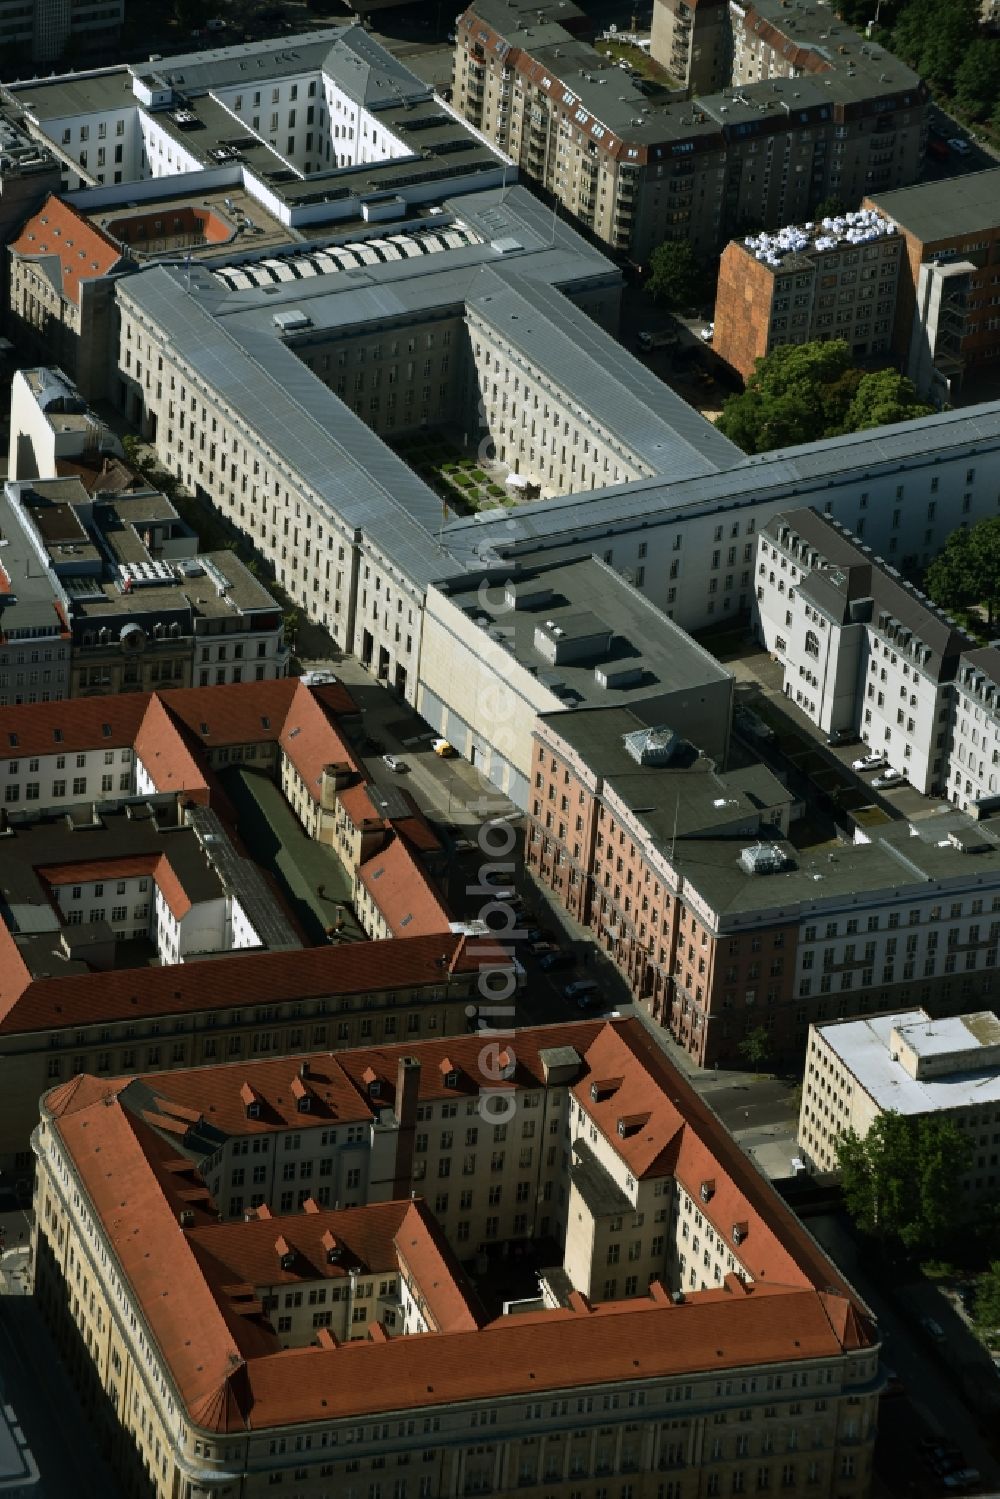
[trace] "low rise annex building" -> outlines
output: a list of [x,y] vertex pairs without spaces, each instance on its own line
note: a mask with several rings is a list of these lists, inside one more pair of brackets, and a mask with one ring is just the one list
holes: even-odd
[[519,569],[515,575],[485,573],[429,588],[424,620],[417,708],[425,719],[520,807],[528,804],[533,773],[533,733],[539,714],[625,705],[647,723],[680,722],[707,754],[722,760],[728,747],[734,677],[638,591],[645,579],[642,564],[630,582],[596,556],[561,564]]
[[970,1159],[960,1184],[968,1195],[993,1197],[1000,1178],[1000,1021],[991,1010],[936,1019],[920,1008],[903,1012],[810,1027],[798,1128],[799,1149],[812,1170],[821,1173],[836,1172],[836,1139],[850,1130],[863,1139],[879,1116],[891,1111],[909,1117],[943,1113],[967,1134]]
[[[529,1029],[494,1045],[499,1068],[487,1102],[482,1096],[482,1037],[340,1054],[102,1082],[83,1075],[47,1094],[38,1131],[34,1291],[119,1472],[161,1495],[264,1494],[283,1482],[301,1496],[363,1499],[375,1486],[431,1498],[465,1490],[542,1493],[564,1484],[593,1499],[620,1475],[635,1495],[665,1494],[665,1469],[696,1476],[711,1494],[759,1486],[859,1499],[869,1486],[879,1388],[878,1335],[871,1314],[638,1024],[594,1022]],[[479,1249],[488,1263],[511,1238],[527,1239],[530,1223],[547,1224],[536,1297],[519,1307],[485,1307],[457,1263]],[[457,1171],[479,1155],[494,1162],[488,1175]],[[259,1203],[245,1207],[252,1180]]]

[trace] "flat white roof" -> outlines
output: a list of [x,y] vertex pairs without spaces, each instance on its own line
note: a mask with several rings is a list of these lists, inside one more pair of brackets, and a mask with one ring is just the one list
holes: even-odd
[[[818,1026],[817,1031],[861,1087],[881,1109],[914,1114],[1000,1103],[1000,1071],[995,1064],[979,1069],[966,1068],[918,1080],[911,1077],[890,1050],[890,1036],[896,1029],[924,1056],[951,1051],[967,1055],[971,1048],[985,1044],[978,1034],[980,1015],[933,1020],[922,1009]],[[967,1020],[976,1024],[976,1030],[970,1029]]]

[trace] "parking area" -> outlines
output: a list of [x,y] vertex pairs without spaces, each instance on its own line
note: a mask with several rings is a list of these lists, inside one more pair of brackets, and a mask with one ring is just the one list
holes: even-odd
[[768,762],[775,753],[819,791],[821,808],[825,797],[828,813],[839,821],[840,815],[847,815],[865,831],[891,820],[916,821],[936,814],[946,803],[939,797],[927,797],[906,782],[893,786],[875,785],[887,767],[880,764],[869,769],[854,769],[855,762],[872,753],[859,738],[850,737],[837,744],[829,744],[827,737],[783,691],[783,667],[744,629],[725,633],[705,632],[698,639],[736,675],[736,702],[763,723],[774,737],[767,741],[745,733],[736,722],[736,733]]

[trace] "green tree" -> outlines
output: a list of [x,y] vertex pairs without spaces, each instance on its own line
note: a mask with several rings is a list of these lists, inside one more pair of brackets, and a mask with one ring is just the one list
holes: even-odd
[[696,298],[701,287],[702,271],[690,243],[685,240],[670,240],[659,245],[650,255],[650,272],[645,287],[654,298],[674,307],[689,303]]
[[955,104],[959,110],[973,119],[981,121],[986,120],[1000,98],[1000,44],[995,38],[985,39],[981,38],[971,42],[967,49],[955,75]]
[[1000,1259],[992,1262],[987,1272],[980,1277],[976,1287],[974,1303],[974,1314],[976,1322],[985,1329],[1000,1328]]
[[877,1118],[863,1139],[852,1130],[837,1139],[837,1162],[846,1207],[859,1230],[884,1245],[921,1253],[940,1251],[961,1230],[963,1202],[959,1180],[969,1161],[969,1141],[948,1116],[904,1116],[890,1110]]
[[815,219],[820,220],[825,217],[833,217],[843,214],[846,210],[846,206],[842,199],[836,194],[831,194],[817,205],[814,214]]
[[892,31],[892,47],[918,70],[933,89],[950,94],[953,89],[957,73],[969,48],[978,35],[979,17],[978,0],[911,0],[900,11]]
[[717,422],[718,429],[747,452],[759,452],[928,414],[930,409],[917,401],[911,384],[890,370],[866,373],[852,366],[848,346],[844,341],[832,340],[780,347],[758,362],[742,393],[729,397]]
[[173,0],[173,12],[181,31],[185,32],[197,29],[205,13],[205,7],[197,0]]
[[1000,516],[980,520],[971,528],[962,527],[951,533],[941,553],[930,565],[925,576],[925,587],[931,598],[945,609],[963,611],[979,606],[985,608],[988,626],[992,627],[1000,616]]
[[892,423],[914,419],[932,413],[933,408],[919,401],[914,386],[908,378],[889,368],[862,375],[844,419],[845,431],[860,431]]
[[738,1044],[737,1050],[754,1068],[755,1075],[759,1073],[760,1064],[765,1061],[770,1054],[771,1046],[771,1039],[768,1030],[763,1025],[750,1030]]

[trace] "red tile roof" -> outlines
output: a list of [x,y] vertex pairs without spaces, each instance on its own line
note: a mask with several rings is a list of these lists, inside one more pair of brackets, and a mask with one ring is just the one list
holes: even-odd
[[350,711],[348,707],[340,706],[347,691],[335,685],[310,689],[299,681],[279,736],[280,746],[299,774],[310,796],[318,801],[321,794],[322,771],[326,765],[348,766],[358,776],[363,774],[362,767],[347,742],[336,727],[334,713]]
[[[719,1193],[724,1173],[732,1173],[751,1232],[772,1239],[771,1260],[755,1285],[728,1276],[724,1286],[673,1302],[657,1282],[645,1298],[593,1305],[577,1294],[567,1308],[504,1317],[480,1326],[465,1293],[432,1285],[451,1270],[447,1249],[418,1228],[425,1209],[410,1206],[396,1233],[396,1248],[422,1283],[443,1292],[448,1331],[387,1341],[378,1336],[352,1343],[274,1352],[274,1339],[256,1311],[253,1293],[280,1278],[275,1245],[280,1238],[311,1260],[329,1229],[324,1213],[183,1231],[175,1205],[198,1195],[185,1184],[191,1165],[125,1106],[132,1086],[76,1079],[51,1091],[44,1101],[172,1373],[193,1422],[210,1430],[254,1430],[423,1407],[713,1371],[814,1361],[873,1344],[877,1335],[861,1305],[817,1246],[746,1159],[718,1120],[672,1068],[638,1021],[540,1028],[513,1037],[518,1069],[538,1064],[543,1047],[569,1044],[601,1065],[599,1074],[588,1065],[587,1078],[608,1077],[608,1051],[618,1033],[624,1086],[659,1083],[684,1121],[682,1132],[700,1136]],[[411,1046],[429,1080],[444,1054],[462,1068],[480,1037]],[[343,1053],[344,1073],[377,1072],[394,1053]],[[173,1084],[209,1069],[164,1075]],[[359,1211],[379,1213],[375,1233],[394,1205]],[[695,1151],[687,1165],[704,1170],[706,1162]]]
[[99,748],[133,746],[150,698],[149,693],[81,698],[60,702],[21,705],[0,709],[0,756],[7,758],[77,752]]
[[162,699],[155,694],[150,696],[147,708],[134,739],[135,755],[147,772],[157,792],[184,791],[200,804],[207,804],[210,799],[209,783],[203,768],[198,762],[185,735],[180,733]]
[[[143,1082],[156,1095],[159,1108],[177,1113],[177,1105],[232,1135],[266,1133],[273,1130],[329,1128],[331,1124],[368,1121],[373,1115],[369,1083],[378,1080],[377,1107],[393,1108],[399,1060],[416,1055],[421,1063],[419,1098],[424,1101],[478,1096],[482,1084],[481,1057],[483,1038],[477,1034],[332,1053],[315,1053],[146,1074]],[[605,1024],[598,1020],[535,1027],[519,1032],[510,1045],[515,1054],[515,1068],[508,1080],[510,1086],[529,1089],[545,1086],[540,1050],[568,1044],[583,1054]],[[304,1063],[308,1071],[305,1080],[313,1099],[309,1113],[299,1113],[293,1087]],[[260,1118],[247,1119],[245,1105],[248,1097],[262,1103]],[[455,1087],[447,1086],[446,1071],[455,1071]]]
[[235,952],[222,957],[166,966],[32,980],[7,926],[0,921],[0,1035],[171,1014],[181,1014],[276,1003],[291,999],[371,993],[373,989],[418,989],[441,984],[448,971],[475,971],[479,964],[477,943],[453,933],[295,951],[264,953]]
[[428,878],[415,854],[403,838],[393,837],[383,849],[359,867],[358,878],[384,919],[393,936],[403,936],[412,933],[444,932],[448,930],[450,918],[444,900]]
[[59,262],[62,293],[66,299],[80,305],[80,283],[107,274],[121,259],[121,249],[93,223],[78,213],[76,209],[53,194],[27,222],[11,248],[12,252],[25,257],[56,256]]

